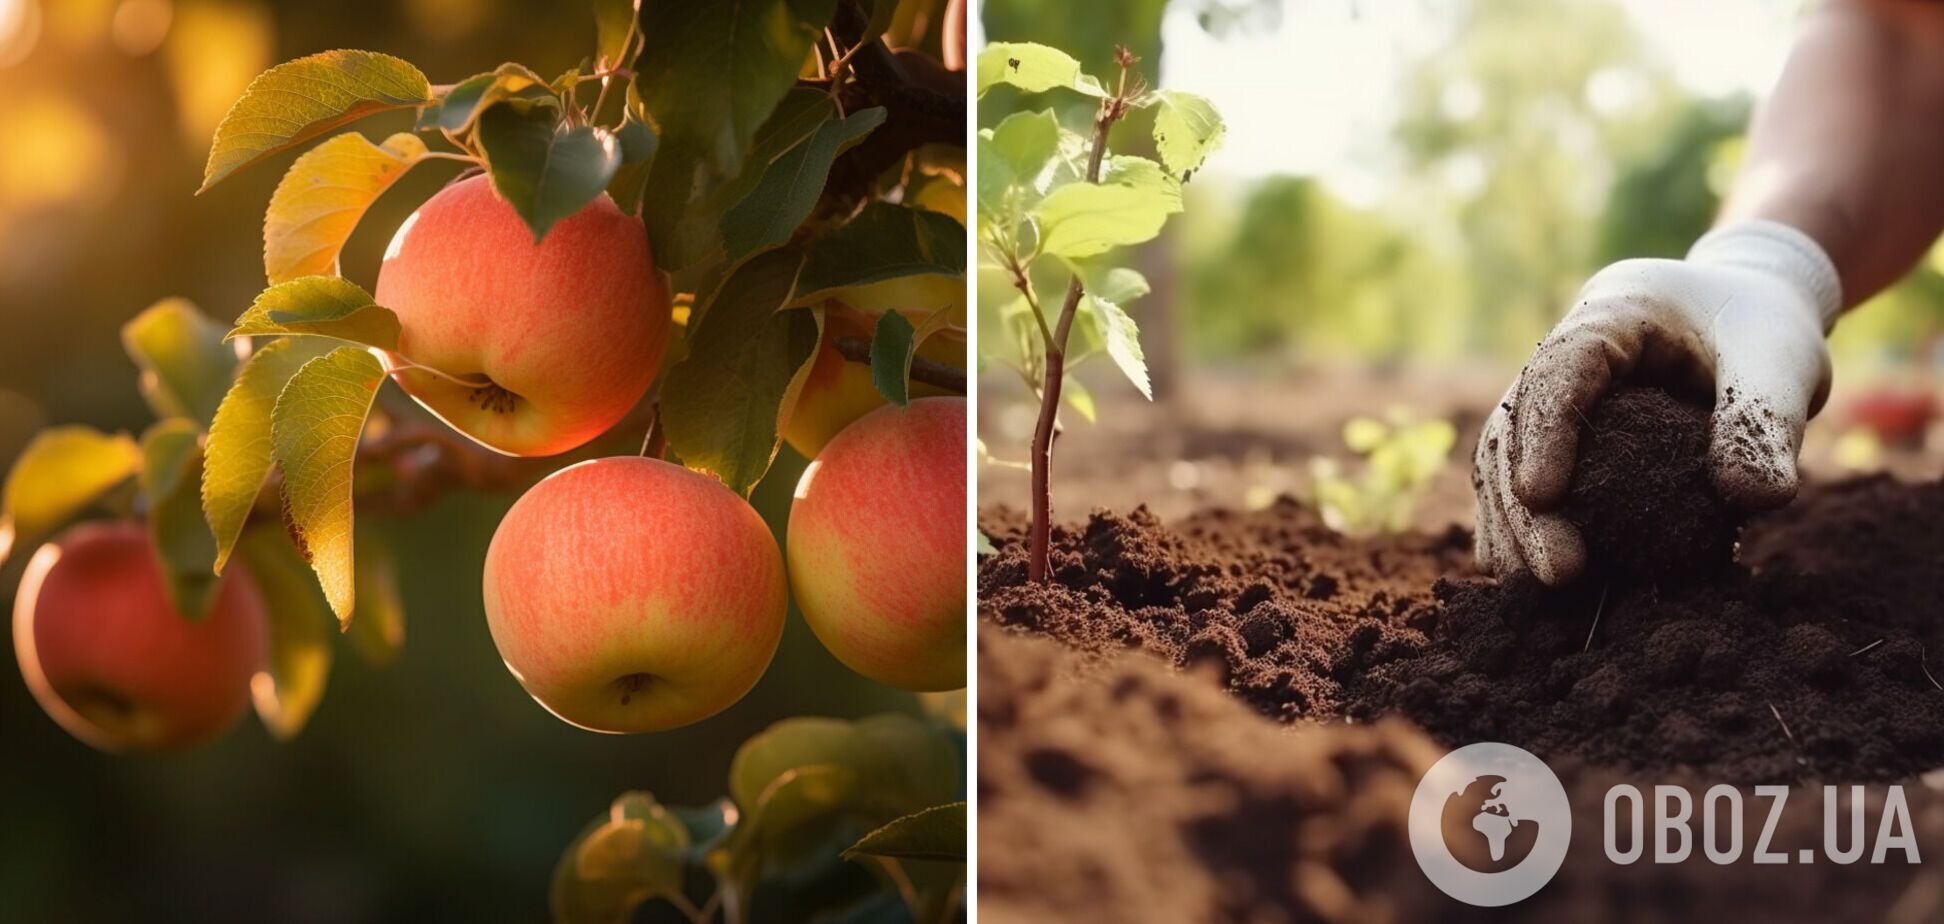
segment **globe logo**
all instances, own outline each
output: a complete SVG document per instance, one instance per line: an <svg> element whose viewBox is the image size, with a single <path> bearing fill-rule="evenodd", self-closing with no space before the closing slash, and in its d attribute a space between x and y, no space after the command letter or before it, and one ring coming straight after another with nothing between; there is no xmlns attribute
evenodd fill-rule
<svg viewBox="0 0 1944 924"><path fill-rule="evenodd" d="M1514 746L1488 741L1456 749L1434 764L1420 781L1411 804L1408 827L1411 847L1421 869L1437 888L1459 901L1482 907L1506 906L1530 896L1548 883L1563 862L1570 841L1571 813L1565 791L1552 771L1534 755Z"/></svg>
<svg viewBox="0 0 1944 924"><path fill-rule="evenodd" d="M1537 841L1540 822L1517 814L1498 796L1506 779L1495 775L1484 775L1476 778L1460 792L1447 797L1441 817L1446 849L1464 866L1482 873L1499 873L1516 867L1528 857Z"/></svg>

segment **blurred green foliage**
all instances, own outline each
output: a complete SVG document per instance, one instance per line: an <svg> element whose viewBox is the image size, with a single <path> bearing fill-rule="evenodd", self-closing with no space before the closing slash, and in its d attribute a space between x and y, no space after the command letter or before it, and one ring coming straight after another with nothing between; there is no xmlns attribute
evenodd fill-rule
<svg viewBox="0 0 1944 924"><path fill-rule="evenodd" d="M360 517L360 541L395 548L405 642L389 667L341 656L316 714L296 740L281 744L253 720L220 742L183 755L129 758L98 754L61 732L32 702L8 649L0 674L0 788L14 794L0 841L0 918L9 921L281 922L420 921L529 922L546 919L550 876L563 846L620 792L646 788L674 804L704 804L720 796L735 751L745 738L786 716L921 712L918 699L852 675L823 650L793 610L775 664L745 700L710 721L662 735L611 737L570 728L534 704L500 662L482 616L479 572L494 525L514 496L453 496L410 518ZM585 4L524 0L338 0L305 4L254 0L28 0L31 33L0 34L0 235L0 468L8 467L38 427L82 421L106 431L140 432L150 419L117 332L158 296L185 295L218 317L236 317L263 286L261 210L294 151L195 197L214 122L254 74L279 61L328 48L367 48L404 57L437 75L470 74L515 59L558 73L578 64L591 46L595 29ZM373 206L343 254L345 277L369 284L393 229L451 175L429 169L404 178ZM779 536L803 460L785 452L752 501ZM376 117L361 126L373 139L411 127L409 113ZM10 602L25 552L0 569L0 595ZM635 433L599 448L610 453L638 450ZM638 920L678 920L650 911Z"/></svg>
<svg viewBox="0 0 1944 924"><path fill-rule="evenodd" d="M1187 211L1171 235L1150 246L1141 268L1157 280L1156 264L1172 265L1180 276L1170 295L1160 290L1133 313L1144 328L1166 329L1155 315L1171 307L1189 360L1228 364L1251 357L1393 362L1477 357L1514 367L1563 313L1585 277L1608 262L1629 257L1678 256L1709 226L1735 168L1751 106L1746 97L1703 98L1674 80L1671 69L1615 0L1470 0L1421 6L1448 36L1405 63L1395 121L1369 157L1385 176L1380 196L1354 203L1314 176L1284 175L1245 181L1223 176L1219 157L1186 188ZM983 19L990 40L1033 40L1066 47L1092 66L1117 40L1165 59L1158 23L1171 8L1165 0L1132 3L986 0ZM1944 325L1944 260L1935 259L1844 321L1832 341L1839 362L1910 360ZM1276 3L1175 0L1218 38L1239 21L1248 29L1277 28ZM1296 108L1287 130L1301 133L1304 115Z"/></svg>

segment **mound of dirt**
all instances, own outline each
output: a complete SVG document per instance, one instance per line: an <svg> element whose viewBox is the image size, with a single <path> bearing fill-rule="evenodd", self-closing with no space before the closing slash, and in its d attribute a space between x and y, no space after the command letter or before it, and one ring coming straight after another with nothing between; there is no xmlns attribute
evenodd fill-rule
<svg viewBox="0 0 1944 924"><path fill-rule="evenodd" d="M1612 393L1594 408L1581 432L1577 460L1563 512L1579 528L1588 548L1590 567L1599 574L1624 581L1683 580L1710 576L1731 562L1741 518L1718 496L1710 481L1706 458L1710 435L1709 410L1679 401L1659 389L1629 388Z"/></svg>
<svg viewBox="0 0 1944 924"><path fill-rule="evenodd" d="M982 525L1001 547L980 568L980 613L993 623L1052 636L1094 655L1141 647L1178 666L1209 664L1220 683L1259 711L1283 720L1404 715L1450 746L1491 739L1518 744L1549 760L1572 757L1629 770L1691 769L1714 781L1739 782L1892 780L1944 765L1944 661L1931 666L1929 649L1943 649L1944 484L1908 485L1878 478L1807 490L1794 506L1745 527L1741 562L1698 584L1588 583L1557 593L1522 579L1499 584L1469 577L1468 538L1461 533L1359 542L1332 534L1308 509L1289 501L1255 513L1208 512L1168 529L1146 515L1095 514L1081 529L1055 529L1052 584L1024 584L1023 523L1013 514L988 515Z"/></svg>
<svg viewBox="0 0 1944 924"><path fill-rule="evenodd" d="M1604 858L1600 815L1605 791L1616 782L1680 784L1699 796L1708 782L1675 775L1632 780L1570 760L1555 763L1578 818L1565 864L1551 883L1527 901L1502 910L1463 906L1437 892L1418 870L1408 845L1407 816L1415 785L1442 750L1409 723L1277 725L1254 717L1201 676L1171 672L1149 658L1090 659L1058 644L986 626L979 633L980 902L982 919L996 922L1255 921L1427 921L1934 920L1944 912L1944 873L1908 864L1897 850L1882 865L1821 863L1787 870L1754 863L1746 845L1739 863L1613 864ZM1790 857L1822 843L1821 793L1797 786L1769 836L1769 849ZM1944 794L1915 785L1906 789L1913 833L1922 858L1944 849ZM1740 844L1753 846L1763 834L1770 803L1747 795ZM1881 789L1876 789L1868 818L1881 818Z"/></svg>
<svg viewBox="0 0 1944 924"><path fill-rule="evenodd" d="M979 574L979 612L998 624L1049 635L1097 657L1140 648L1181 666L1196 662L1213 665L1224 685L1265 713L1284 719L1340 714L1348 685L1373 666L1421 651L1439 605L1431 590L1438 578L1469 572L1469 536L1456 528L1435 536L1407 535L1367 541L1345 538L1291 498L1258 512L1204 511L1168 529L1143 507L1126 516L1099 511L1081 528L1054 527L1048 584L1026 583L1025 518L1007 510L988 512L980 526L1001 550L982 561Z"/></svg>

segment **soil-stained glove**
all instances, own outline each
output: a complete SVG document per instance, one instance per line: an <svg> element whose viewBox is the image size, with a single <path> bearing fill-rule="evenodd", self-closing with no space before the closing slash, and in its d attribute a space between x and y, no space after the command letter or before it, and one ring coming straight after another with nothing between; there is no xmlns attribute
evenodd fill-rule
<svg viewBox="0 0 1944 924"><path fill-rule="evenodd" d="M1475 556L1481 569L1502 577L1524 567L1555 587L1575 580L1586 566L1586 545L1561 513L1576 458L1580 424L1605 392L1628 380L1716 394L1708 465L1716 488L1728 503L1750 511L1778 507L1792 500L1798 487L1796 460L1806 420L1822 408L1831 378L1825 335L1841 307L1840 279L1828 255L1806 234L1777 222L1750 220L1723 226L1700 238L1684 260L1638 259L1615 263L1590 278L1574 307L1541 344L1485 425L1475 454L1474 486L1479 507Z"/></svg>

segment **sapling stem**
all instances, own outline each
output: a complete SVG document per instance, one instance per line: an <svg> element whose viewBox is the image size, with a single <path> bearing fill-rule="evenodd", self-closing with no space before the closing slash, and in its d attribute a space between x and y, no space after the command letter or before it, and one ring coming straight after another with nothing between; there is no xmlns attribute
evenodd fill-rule
<svg viewBox="0 0 1944 924"><path fill-rule="evenodd" d="M1063 383L1065 353L1077 309L1085 289L1077 273L1071 277L1056 324L1045 344L1045 368L1040 411L1033 437L1031 464L1032 515L1029 542L1028 581L1038 583L1047 581L1049 574L1050 536L1050 471ZM1128 72L1138 60L1123 46L1116 48L1115 59L1120 71L1116 92L1100 103L1089 155L1087 182L1098 184L1111 127L1128 113ZM1016 284L1023 279L1023 273L1016 276ZM1030 284L1022 288L1030 295Z"/></svg>

